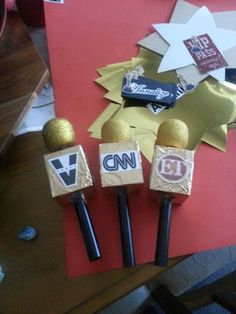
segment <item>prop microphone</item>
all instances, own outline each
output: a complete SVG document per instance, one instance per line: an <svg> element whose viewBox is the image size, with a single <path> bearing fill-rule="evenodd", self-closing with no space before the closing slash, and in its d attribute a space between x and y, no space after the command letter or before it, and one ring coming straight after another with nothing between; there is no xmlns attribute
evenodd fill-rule
<svg viewBox="0 0 236 314"><path fill-rule="evenodd" d="M89 169L87 163L83 149L81 145L73 146L75 143L75 134L72 126L68 120L60 118L56 118L48 121L44 126L42 132L45 144L49 150L54 153L45 155L44 158L49 179L51 193L53 197L58 197L69 194L70 201L73 203L78 219L89 260L92 261L99 259L101 256L99 247L92 222L89 213L86 201L82 190L93 185L92 177Z"/></svg>
<svg viewBox="0 0 236 314"><path fill-rule="evenodd" d="M160 204L160 212L155 259L154 263L159 266L166 266L168 259L169 233L170 229L171 213L172 204L180 204L190 195L191 191L194 161L194 152L186 149L188 142L188 127L183 121L176 119L170 119L165 121L159 126L151 170L150 183L150 189L158 192Z"/></svg>
<svg viewBox="0 0 236 314"><path fill-rule="evenodd" d="M115 187L119 214L121 239L123 256L123 265L127 267L135 266L135 260L132 236L131 225L127 193L127 185L132 186L136 186L143 183L143 177L141 165L141 158L138 143L132 140L131 130L129 125L125 121L116 119L111 119L104 123L102 130L102 144L99 145L101 182L103 188Z"/></svg>

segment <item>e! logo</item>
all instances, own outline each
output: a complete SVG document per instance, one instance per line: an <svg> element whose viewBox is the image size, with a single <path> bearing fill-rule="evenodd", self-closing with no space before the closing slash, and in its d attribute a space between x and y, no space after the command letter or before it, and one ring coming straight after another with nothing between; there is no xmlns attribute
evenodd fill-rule
<svg viewBox="0 0 236 314"><path fill-rule="evenodd" d="M188 167L186 162L180 155L174 154L166 154L157 160L156 167L156 171L158 176L163 180L170 183L176 183L180 182L184 180L188 174Z"/></svg>

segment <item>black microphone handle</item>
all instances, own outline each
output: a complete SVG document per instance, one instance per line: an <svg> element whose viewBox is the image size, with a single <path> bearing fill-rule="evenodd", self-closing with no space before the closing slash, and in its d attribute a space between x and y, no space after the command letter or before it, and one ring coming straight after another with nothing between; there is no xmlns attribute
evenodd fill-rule
<svg viewBox="0 0 236 314"><path fill-rule="evenodd" d="M87 203L82 192L83 191L77 191L71 195L71 200L73 203L78 219L84 242L90 262L98 259L102 257L101 256L100 250L92 222L89 213Z"/></svg>
<svg viewBox="0 0 236 314"><path fill-rule="evenodd" d="M163 195L160 199L161 204L160 205L159 223L158 228L157 240L155 258L154 263L155 265L163 267L167 265L168 261L169 236L170 232L171 211L172 207L172 201L171 197L167 195Z"/></svg>
<svg viewBox="0 0 236 314"><path fill-rule="evenodd" d="M120 228L122 246L123 260L123 265L126 267L131 267L135 265L134 249L133 246L132 235L130 217L129 208L128 204L127 191L126 187L120 187L116 189L117 195L117 203L119 212Z"/></svg>

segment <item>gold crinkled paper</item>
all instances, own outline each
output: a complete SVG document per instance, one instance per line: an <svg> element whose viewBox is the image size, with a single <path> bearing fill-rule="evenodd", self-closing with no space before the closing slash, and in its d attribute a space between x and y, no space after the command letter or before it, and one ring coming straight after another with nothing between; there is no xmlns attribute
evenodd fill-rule
<svg viewBox="0 0 236 314"><path fill-rule="evenodd" d="M96 69L101 76L95 80L97 84L103 86L106 91L104 96L110 103L106 108L88 129L92 137L101 138L101 127L105 121L111 117L126 120L133 129L133 135L134 139L139 141L141 151L147 159L151 162L153 154L153 149L157 130L160 123L167 119L174 118L179 119L185 122L189 129L189 143L187 148L191 150L195 150L202 140L222 151L226 151L227 126L235 120L236 116L236 85L226 82L220 82L210 77L201 82L192 93L186 94L177 101L175 107L161 112L155 116L149 109L143 107L127 106L121 95L121 88L122 80L127 71L134 69L137 65L141 65L144 69L144 76L164 82L179 83L175 70L157 74L156 70L161 60L161 56L144 48L140 48L138 56L126 62L108 65L104 68ZM133 102L129 100L129 106Z"/></svg>

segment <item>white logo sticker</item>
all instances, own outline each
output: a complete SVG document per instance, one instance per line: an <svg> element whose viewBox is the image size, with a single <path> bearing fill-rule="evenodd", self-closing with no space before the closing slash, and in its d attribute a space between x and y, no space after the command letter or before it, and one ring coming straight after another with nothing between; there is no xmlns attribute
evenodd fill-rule
<svg viewBox="0 0 236 314"><path fill-rule="evenodd" d="M119 171L130 171L140 169L139 155L137 151L129 151L127 152L109 153L101 154L100 157L100 161L101 169L102 173L112 172Z"/></svg>
<svg viewBox="0 0 236 314"><path fill-rule="evenodd" d="M44 0L44 2L48 2L59 3L63 4L64 2L64 0Z"/></svg>
<svg viewBox="0 0 236 314"><path fill-rule="evenodd" d="M75 186L77 183L78 162L78 153L70 153L72 154L68 154L58 157L49 159L48 161L60 180L66 188L68 187Z"/></svg>
<svg viewBox="0 0 236 314"><path fill-rule="evenodd" d="M156 115L157 114L164 110L164 109L167 107L159 104L158 104L150 102L150 104L149 102L146 106L152 113Z"/></svg>
<svg viewBox="0 0 236 314"><path fill-rule="evenodd" d="M184 181L189 172L188 164L186 162L183 157L177 154L166 154L157 160L156 168L156 172L159 177L163 180L170 183L176 183Z"/></svg>

